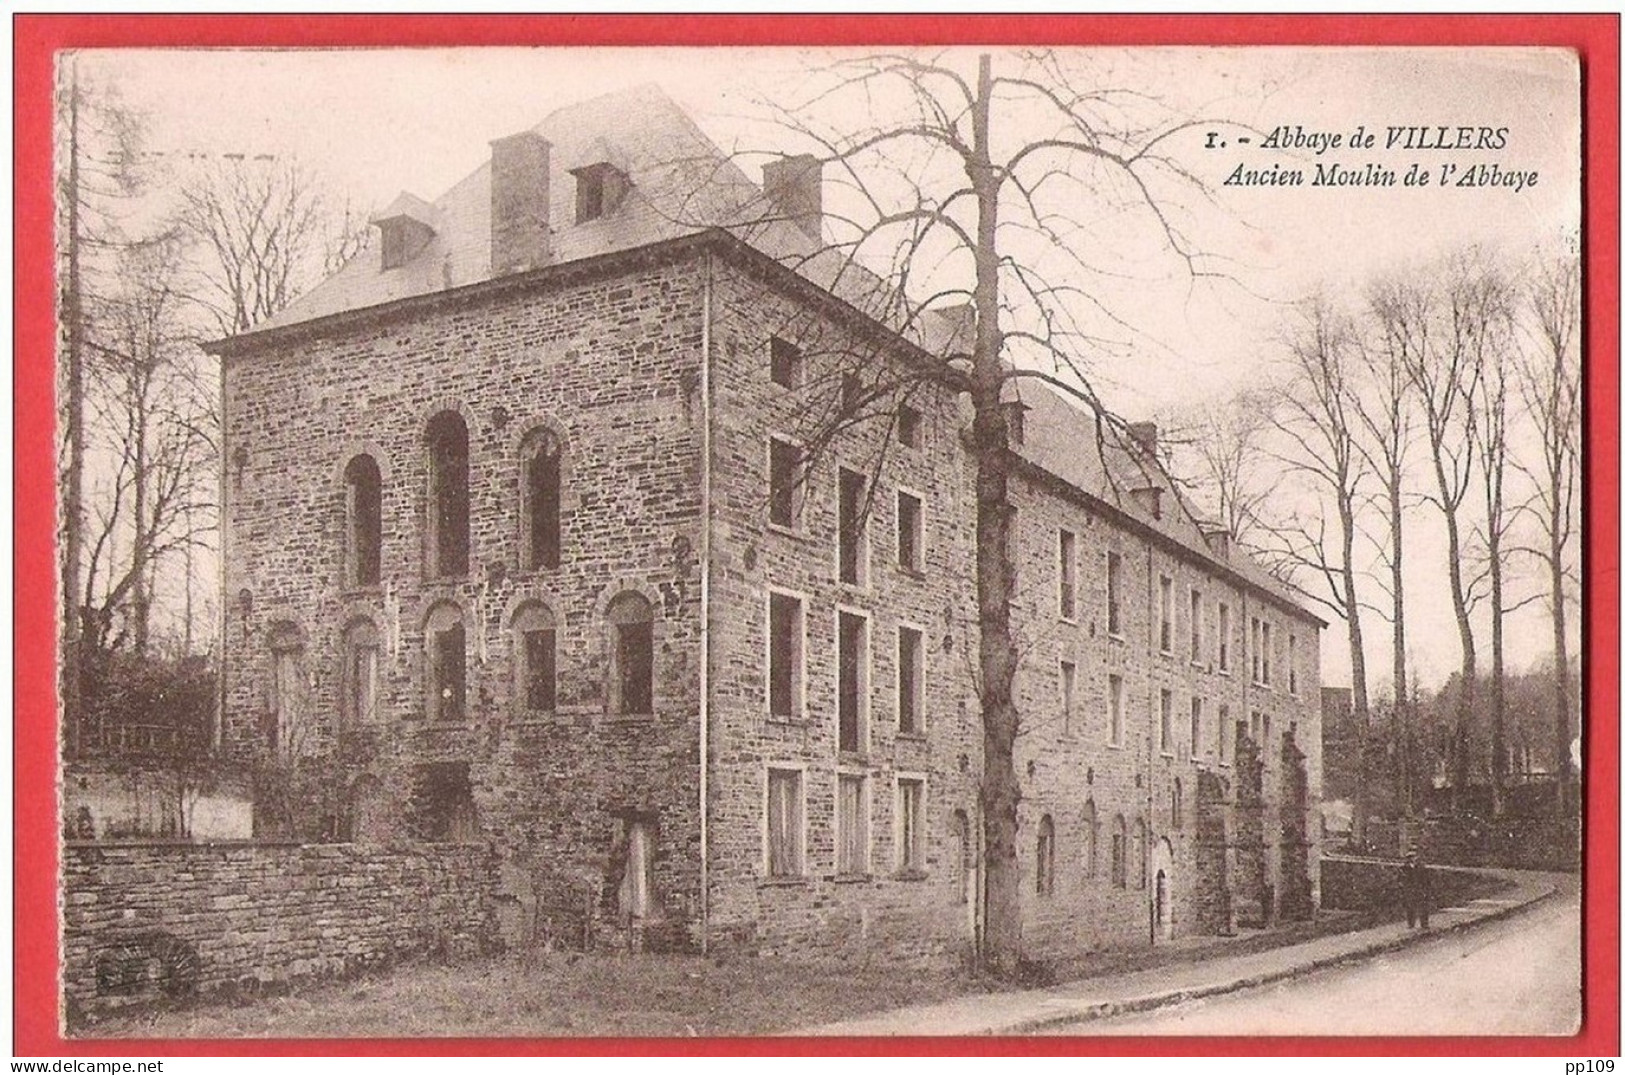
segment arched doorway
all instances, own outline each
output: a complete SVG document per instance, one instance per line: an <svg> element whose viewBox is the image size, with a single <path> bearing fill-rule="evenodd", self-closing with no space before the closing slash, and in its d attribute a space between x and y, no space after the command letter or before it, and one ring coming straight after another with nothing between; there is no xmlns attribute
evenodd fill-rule
<svg viewBox="0 0 1625 1075"><path fill-rule="evenodd" d="M1173 854L1170 841L1165 837L1157 842L1153 855L1152 872L1153 879L1152 892L1152 938L1154 943L1170 939L1173 934L1173 911L1172 907L1174 880Z"/></svg>

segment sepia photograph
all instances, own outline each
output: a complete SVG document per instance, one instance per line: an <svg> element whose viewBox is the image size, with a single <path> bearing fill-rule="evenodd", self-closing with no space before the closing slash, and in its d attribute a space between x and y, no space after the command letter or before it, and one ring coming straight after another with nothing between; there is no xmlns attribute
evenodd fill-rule
<svg viewBox="0 0 1625 1075"><path fill-rule="evenodd" d="M710 1038L1076 1037L1272 1037L1569 1037L1582 1031L1583 851L1597 709L1588 705L1586 340L1581 57L1569 47L1019 46L63 48L52 55L56 467L58 1031L63 1040Z"/></svg>

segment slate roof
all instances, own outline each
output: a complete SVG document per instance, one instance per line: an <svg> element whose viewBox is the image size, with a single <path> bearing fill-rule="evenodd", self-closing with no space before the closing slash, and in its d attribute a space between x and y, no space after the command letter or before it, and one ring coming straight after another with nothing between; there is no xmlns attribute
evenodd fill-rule
<svg viewBox="0 0 1625 1075"><path fill-rule="evenodd" d="M551 261L556 264L626 251L711 230L720 222L750 245L884 324L887 290L880 278L817 243L793 223L772 216L758 184L703 134L688 115L656 86L648 84L559 108L532 128L550 144ZM1063 481L1091 494L1220 568L1237 574L1296 609L1302 606L1237 549L1224 559L1213 554L1198 524L1158 467L1148 466L1109 423L1102 428L1095 415L1049 386L1025 379L1012 390L1029 408L1023 457ZM250 336L328 316L490 280L490 165L488 161L431 203L404 191L375 220L403 214L433 226L435 235L408 263L386 272L381 269L381 244L376 241L316 287L244 335ZM613 164L632 181L626 199L611 213L576 225L574 169L601 162ZM904 334L932 354L968 353L975 325L966 309L929 312ZM1161 518L1154 518L1129 490L1155 484L1163 489Z"/></svg>

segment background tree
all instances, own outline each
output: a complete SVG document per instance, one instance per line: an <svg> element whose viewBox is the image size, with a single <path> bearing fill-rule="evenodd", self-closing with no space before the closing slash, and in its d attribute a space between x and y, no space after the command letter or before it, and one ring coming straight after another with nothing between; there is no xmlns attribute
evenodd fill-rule
<svg viewBox="0 0 1625 1075"><path fill-rule="evenodd" d="M1553 635L1555 708L1552 732L1560 790L1559 809L1567 809L1571 794L1572 693L1568 675L1561 673L1570 666L1567 626L1567 586L1573 582L1569 564L1569 545L1577 528L1581 398L1579 368L1581 286L1578 259L1571 255L1550 257L1536 267L1524 296L1534 324L1533 340L1516 360L1516 388L1539 441L1539 464L1523 468L1533 481L1534 492L1528 508L1540 525L1543 542L1520 550L1534 556L1546 572Z"/></svg>
<svg viewBox="0 0 1625 1075"><path fill-rule="evenodd" d="M1512 302L1510 290L1502 300L1492 300L1500 310L1484 325L1483 364L1473 405L1477 408L1473 448L1478 457L1479 483L1483 499L1482 529L1478 537L1485 564L1474 581L1487 580L1490 615L1491 654L1490 699L1490 776L1493 815L1499 816L1504 810L1504 787L1507 773L1505 617L1522 603L1508 607L1505 559L1508 537L1515 515L1506 501L1506 478L1510 455L1508 402L1510 351L1512 344Z"/></svg>
<svg viewBox="0 0 1625 1075"><path fill-rule="evenodd" d="M1296 589L1345 622L1350 653L1352 701L1358 753L1352 835L1356 843L1364 843L1367 808L1365 791L1370 710L1355 546L1363 500L1362 484L1367 476L1365 459L1357 447L1354 406L1357 343L1353 324L1322 299L1311 306L1302 324L1286 341L1287 380L1276 399L1283 447L1278 457L1288 473L1305 481L1312 496L1330 504L1330 512L1300 513L1268 524L1271 540ZM1330 534L1325 524L1328 514L1335 522Z"/></svg>
<svg viewBox="0 0 1625 1075"><path fill-rule="evenodd" d="M142 130L141 118L123 105L112 87L91 84L82 77L77 56L68 56L60 66L56 100L58 143L56 147L59 224L61 360L59 397L61 439L59 459L61 577L60 582L61 679L66 748L70 756L78 754L84 722L82 688L84 619L80 603L85 535L86 410L86 289L96 287L106 251L118 249L123 237L118 223L123 205L141 189L140 149Z"/></svg>
<svg viewBox="0 0 1625 1075"><path fill-rule="evenodd" d="M195 296L221 336L243 332L284 308L318 277L325 264L342 263L341 252L324 246L330 229L325 217L325 200L313 175L296 161L235 155L210 160L182 183L176 222L193 243L198 281Z"/></svg>
<svg viewBox="0 0 1625 1075"><path fill-rule="evenodd" d="M1415 774L1410 754L1413 727L1407 671L1406 614L1404 575L1404 529L1406 473L1413 425L1412 383L1408 374L1412 334L1406 330L1404 299L1380 285L1366 296L1361 345L1355 353L1361 367L1360 390L1353 393L1349 403L1360 433L1354 441L1379 489L1376 504L1383 518L1386 541L1378 543L1378 556L1387 573L1386 588L1390 605L1393 717L1397 755L1399 796L1407 816L1412 812Z"/></svg>
<svg viewBox="0 0 1625 1075"><path fill-rule="evenodd" d="M88 535L86 573L81 601L86 617L85 642L94 649L130 648L138 657L147 654L153 628L153 597L165 558L186 550L202 536L191 521L212 503L213 445L208 436L210 402L193 374L196 355L186 323L178 243L167 235L127 248L120 256L116 291L96 296L85 343L92 355L92 439L97 466L95 522Z"/></svg>
<svg viewBox="0 0 1625 1075"><path fill-rule="evenodd" d="M1276 393L1267 388L1250 387L1228 397L1173 414L1164 421L1160 442L1170 451L1170 470L1188 479L1192 497L1208 518L1220 523L1236 542L1246 547L1257 548L1257 529L1275 479L1269 455L1268 436L1274 425Z"/></svg>
<svg viewBox="0 0 1625 1075"><path fill-rule="evenodd" d="M1472 487L1477 414L1474 404L1488 344L1487 337L1503 314L1504 290L1474 251L1456 255L1423 279L1419 277L1390 284L1382 318L1408 339L1403 351L1422 417L1435 483L1425 499L1439 509L1446 527L1446 569L1462 655L1460 690L1451 771L1457 807L1462 806L1469 779L1470 751L1469 731L1477 676L1477 652L1471 616L1475 601L1464 576L1463 504Z"/></svg>

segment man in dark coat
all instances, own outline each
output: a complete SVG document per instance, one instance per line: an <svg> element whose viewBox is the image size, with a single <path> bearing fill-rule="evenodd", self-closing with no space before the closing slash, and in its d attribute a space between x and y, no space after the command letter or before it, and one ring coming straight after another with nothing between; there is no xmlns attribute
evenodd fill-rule
<svg viewBox="0 0 1625 1075"><path fill-rule="evenodd" d="M1413 848L1407 854L1402 871L1404 900L1408 927L1415 928L1419 923L1423 930L1429 929L1429 914L1431 899L1431 880L1428 869L1421 861L1417 850Z"/></svg>

